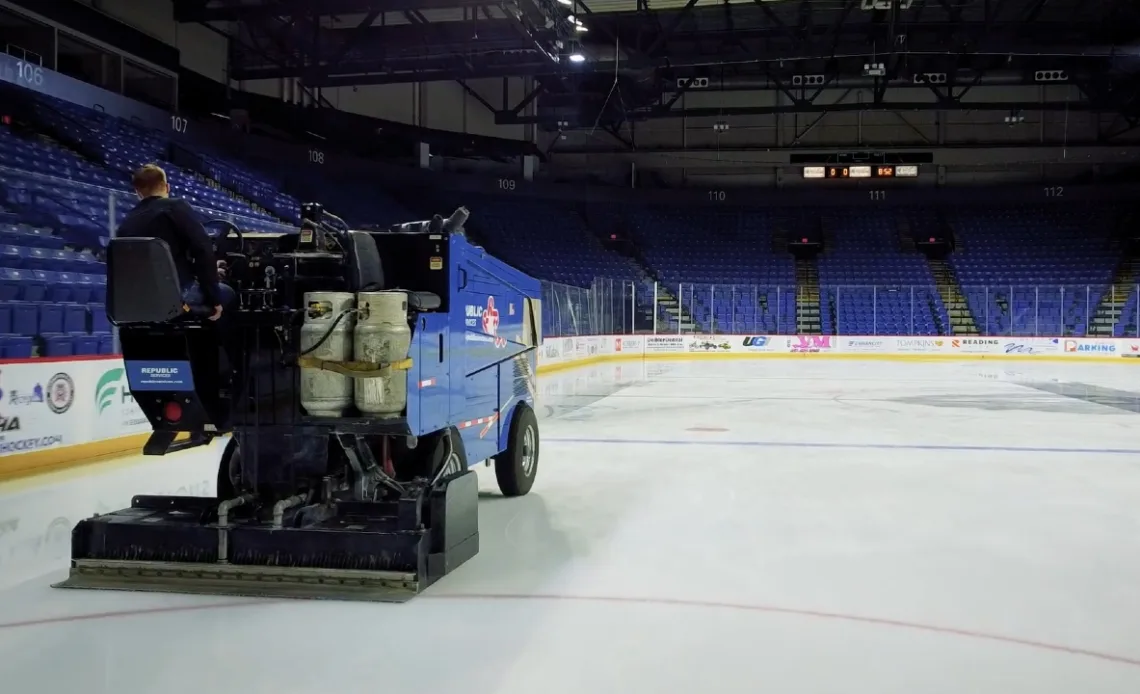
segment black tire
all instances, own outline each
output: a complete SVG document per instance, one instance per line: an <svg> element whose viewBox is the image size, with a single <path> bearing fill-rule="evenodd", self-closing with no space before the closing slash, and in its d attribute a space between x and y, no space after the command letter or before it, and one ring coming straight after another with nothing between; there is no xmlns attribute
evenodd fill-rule
<svg viewBox="0 0 1140 694"><path fill-rule="evenodd" d="M241 458L236 439L231 437L226 446L220 459L217 479L216 496L220 499L231 499L237 496L236 486L235 482L240 478L241 470Z"/></svg>
<svg viewBox="0 0 1140 694"><path fill-rule="evenodd" d="M511 497L526 495L531 489L537 473L540 443L537 417L528 405L519 403L511 422L506 449L492 458L495 464L495 473L499 488L504 496Z"/></svg>
<svg viewBox="0 0 1140 694"><path fill-rule="evenodd" d="M429 459L430 463L426 472L426 477L434 478L442 466L450 462L453 469L446 471L441 478L442 480L468 470L468 462L463 443L458 430L453 427L449 430L452 448L451 461L445 460L447 453L447 432L441 432L437 437Z"/></svg>

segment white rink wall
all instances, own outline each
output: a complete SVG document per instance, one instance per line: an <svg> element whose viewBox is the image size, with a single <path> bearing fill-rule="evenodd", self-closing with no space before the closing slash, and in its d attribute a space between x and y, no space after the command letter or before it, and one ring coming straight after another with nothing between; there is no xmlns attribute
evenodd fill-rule
<svg viewBox="0 0 1140 694"><path fill-rule="evenodd" d="M0 363L0 479L44 469L56 469L96 457L137 452L151 428L130 395L121 359L116 356L63 361L40 359ZM1140 339L1107 339L1012 337L845 336L692 335L637 335L546 338L538 355L540 372L573 367L605 360L631 359L776 358L838 358L904 360L943 359L1085 360L1126 362L1123 358L1140 357Z"/></svg>
<svg viewBox="0 0 1140 694"><path fill-rule="evenodd" d="M1140 357L1140 339L1050 338L1046 337L840 336L818 335L780 336L758 335L659 335L650 335L548 338L544 340L539 359L540 368L571 366L600 359L629 358L700 358L716 356L741 358L752 357L810 357L866 358L895 360L934 359L1075 359L1118 360L1123 357Z"/></svg>

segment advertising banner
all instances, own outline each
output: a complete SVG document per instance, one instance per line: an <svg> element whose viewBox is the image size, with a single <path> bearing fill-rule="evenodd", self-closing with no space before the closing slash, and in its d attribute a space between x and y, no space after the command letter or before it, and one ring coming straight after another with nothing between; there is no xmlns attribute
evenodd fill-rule
<svg viewBox="0 0 1140 694"><path fill-rule="evenodd" d="M888 342L887 338L879 337L846 337L839 339L838 349L843 352L864 353L874 354L886 351Z"/></svg>
<svg viewBox="0 0 1140 694"><path fill-rule="evenodd" d="M641 353L644 347L644 339L639 336L619 336L613 338L613 352L623 354L636 354Z"/></svg>
<svg viewBox="0 0 1140 694"><path fill-rule="evenodd" d="M1063 352L1077 357L1086 356L1111 356L1117 353L1117 346L1114 341L1110 340L1082 339L1065 339L1063 342Z"/></svg>
<svg viewBox="0 0 1140 694"><path fill-rule="evenodd" d="M741 350L747 352L755 352L772 351L775 345L771 337L767 336L744 336L740 343Z"/></svg>
<svg viewBox="0 0 1140 694"><path fill-rule="evenodd" d="M90 362L93 368L92 375L94 384L90 392L90 403L98 430L103 431L116 430L123 436L148 432L152 428L132 396L128 383L125 369L121 360L102 362Z"/></svg>
<svg viewBox="0 0 1140 694"><path fill-rule="evenodd" d="M1056 338L1010 338L1002 343L1002 353L1012 355L1036 355L1055 354L1060 351L1060 340Z"/></svg>
<svg viewBox="0 0 1140 694"><path fill-rule="evenodd" d="M541 364L551 364L560 363L562 360L561 339L546 339L543 342L539 357Z"/></svg>
<svg viewBox="0 0 1140 694"><path fill-rule="evenodd" d="M122 361L117 359L95 359L74 362L36 361L0 364L0 456L33 452L45 449L86 443L148 432L151 427L134 401L127 384Z"/></svg>
<svg viewBox="0 0 1140 694"><path fill-rule="evenodd" d="M666 336L656 335L645 337L645 353L649 354L654 353L682 353L686 351L686 338L680 335L672 336Z"/></svg>
<svg viewBox="0 0 1140 694"><path fill-rule="evenodd" d="M897 355L901 357L938 354L948 358L1036 358L1071 359L1140 358L1140 338L1094 338L922 336L734 335L614 335L606 336L547 338L539 351L539 366L570 363L591 358L635 358L644 354L685 356L711 354L729 354L743 357L786 354L826 356ZM132 396L122 360L114 358L73 361L24 361L0 364L0 457L147 433L151 427ZM144 386L153 382L155 388L187 387L190 383L177 364L143 365L151 371L136 374Z"/></svg>
<svg viewBox="0 0 1140 694"><path fill-rule="evenodd" d="M76 394L75 379L71 364L63 362L0 364L0 456L32 452L44 449L84 442L83 431L90 428L83 426L78 408L74 407Z"/></svg>
<svg viewBox="0 0 1140 694"><path fill-rule="evenodd" d="M687 351L693 353L727 353L733 351L733 346L729 336L705 336L697 335L689 338Z"/></svg>
<svg viewBox="0 0 1140 694"><path fill-rule="evenodd" d="M952 338L950 341L952 349L956 352L964 354L998 354L1002 353L1003 340L1001 338L985 337L962 337L960 338Z"/></svg>
<svg viewBox="0 0 1140 694"><path fill-rule="evenodd" d="M896 337L894 340L894 347L897 352L905 354L937 354L946 350L950 341L939 337Z"/></svg>
<svg viewBox="0 0 1140 694"><path fill-rule="evenodd" d="M831 352L834 348L835 338L829 335L802 335L794 337L788 338L786 343L789 350L794 353L820 353Z"/></svg>

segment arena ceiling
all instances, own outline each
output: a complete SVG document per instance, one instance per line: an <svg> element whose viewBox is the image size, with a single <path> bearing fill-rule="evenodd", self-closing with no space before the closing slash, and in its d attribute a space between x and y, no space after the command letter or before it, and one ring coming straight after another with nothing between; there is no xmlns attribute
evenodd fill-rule
<svg viewBox="0 0 1140 694"><path fill-rule="evenodd" d="M238 80L297 78L319 97L319 88L435 81L458 81L502 123L530 123L559 128L691 116L815 113L849 110L1064 110L1120 114L1130 129L1140 124L1140 4L1132 0L174 0L178 22L229 23L238 28L231 46L231 76ZM765 105L691 108L681 96L697 89L767 91L780 95ZM518 103L491 104L466 86L471 79L532 77L533 90ZM1013 85L1075 84L1082 98L1017 100L1001 96ZM823 103L819 96L829 89L869 88L874 98L861 103ZM541 103L566 106L527 113L525 107L541 95ZM914 99L915 87L925 91L923 100Z"/></svg>

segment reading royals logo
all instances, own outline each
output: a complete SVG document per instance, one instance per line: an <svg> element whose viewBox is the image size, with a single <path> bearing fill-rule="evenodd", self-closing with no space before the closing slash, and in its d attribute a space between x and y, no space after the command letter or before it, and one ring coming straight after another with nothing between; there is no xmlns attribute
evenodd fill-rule
<svg viewBox="0 0 1140 694"><path fill-rule="evenodd" d="M497 336L497 330L499 323L499 313L495 306L494 297L488 295L487 304L481 315L483 332L487 334L495 337L494 343L496 347L504 347L506 342L505 338Z"/></svg>

